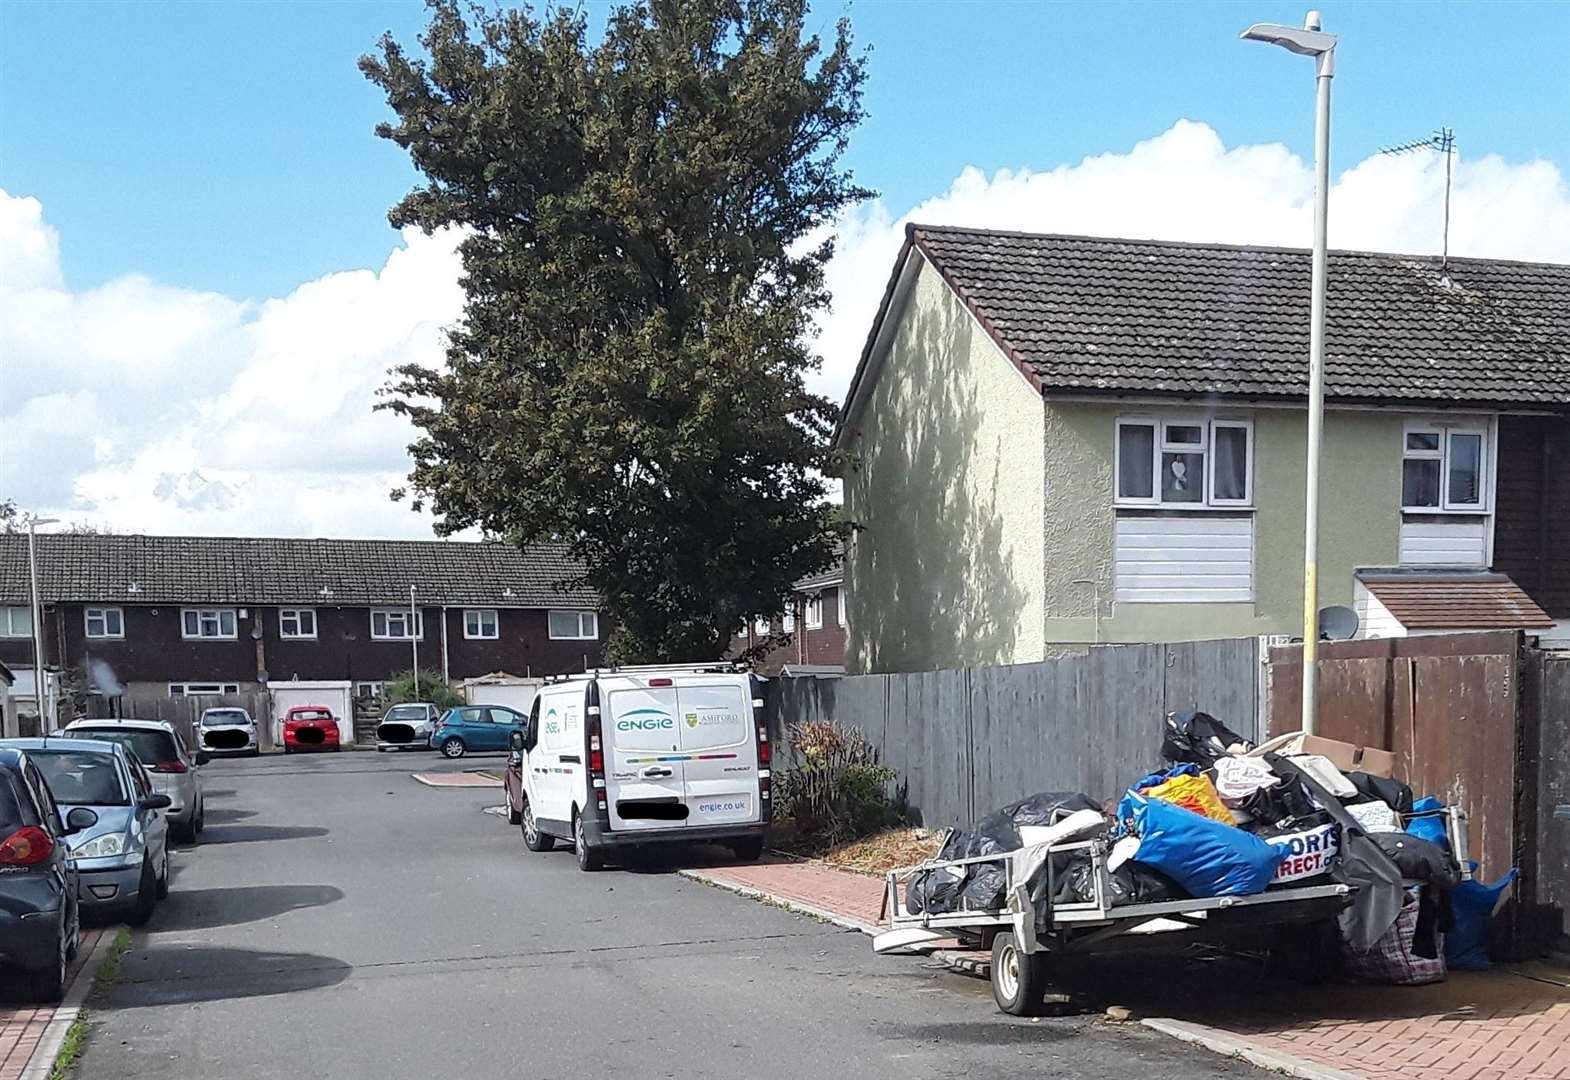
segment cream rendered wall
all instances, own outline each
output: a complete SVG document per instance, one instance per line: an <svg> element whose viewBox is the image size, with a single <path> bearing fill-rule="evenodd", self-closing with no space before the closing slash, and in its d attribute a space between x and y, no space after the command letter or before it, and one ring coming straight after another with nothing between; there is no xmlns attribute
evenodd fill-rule
<svg viewBox="0 0 1570 1080"><path fill-rule="evenodd" d="M1262 634L1301 634L1301 621L1306 412L1286 409L1223 410L1217 416L1253 416L1255 437L1254 478L1254 599L1253 603L1113 604L1114 515L1112 485L1116 416L1132 413L1160 414L1159 408L1048 401L1045 406L1044 529L1047 540L1045 556L1045 631L1047 642L1066 643L1189 640ZM1399 552L1402 415L1391 413L1330 410L1326 415L1321 490L1320 606L1353 603L1353 572L1360 567L1397 565ZM1094 619L1096 592L1101 598L1101 620Z"/></svg>
<svg viewBox="0 0 1570 1080"><path fill-rule="evenodd" d="M852 673L909 671L1040 660L1044 655L1043 571L1045 552L1042 475L1045 438L1042 397L995 345L931 266L922 261L904 307L890 313L895 331L866 402L847 422L846 510L857 530L846 551L849 592L847 668Z"/></svg>

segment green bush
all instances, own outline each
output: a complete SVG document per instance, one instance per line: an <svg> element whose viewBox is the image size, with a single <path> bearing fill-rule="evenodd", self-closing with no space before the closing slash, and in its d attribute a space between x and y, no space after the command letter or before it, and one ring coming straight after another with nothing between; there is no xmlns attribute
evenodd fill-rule
<svg viewBox="0 0 1570 1080"><path fill-rule="evenodd" d="M416 691L415 675L412 669L398 674L384 684L383 695L387 705L415 702L428 702L444 709L465 704L461 695L445 682L439 672L423 670L419 673L418 686Z"/></svg>
<svg viewBox="0 0 1570 1080"><path fill-rule="evenodd" d="M827 846L855 839L902 822L903 815L889 795L889 786L896 778L895 771L879 763L876 748L858 731L830 721L811 721L792 725L786 732L792 759L788 768L776 775L773 788L777 810L794 821L797 830L804 839Z"/></svg>

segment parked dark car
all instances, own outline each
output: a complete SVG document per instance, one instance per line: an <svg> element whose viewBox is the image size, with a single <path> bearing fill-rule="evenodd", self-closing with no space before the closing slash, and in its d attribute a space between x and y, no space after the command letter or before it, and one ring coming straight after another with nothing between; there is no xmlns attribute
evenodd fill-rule
<svg viewBox="0 0 1570 1080"><path fill-rule="evenodd" d="M90 812L77 811L74 826L63 820L45 779L24 751L0 746L0 963L22 971L30 997L50 1003L63 997L68 961L75 956L80 940L77 869L67 850L66 835L87 825Z"/></svg>
<svg viewBox="0 0 1570 1080"><path fill-rule="evenodd" d="M527 717L505 706L457 706L448 710L437 723L430 737L430 745L449 758L458 758L470 751L503 751L508 749L510 732L521 729Z"/></svg>
<svg viewBox="0 0 1570 1080"><path fill-rule="evenodd" d="M282 722L282 736L285 754L303 751L341 750L338 721L328 707L318 705L292 706L286 713Z"/></svg>
<svg viewBox="0 0 1570 1080"><path fill-rule="evenodd" d="M509 753L506 768L504 772L504 788L507 802L508 822L512 825L523 825L523 809L525 801L522 771L523 765L523 733L520 728L516 737L509 735Z"/></svg>

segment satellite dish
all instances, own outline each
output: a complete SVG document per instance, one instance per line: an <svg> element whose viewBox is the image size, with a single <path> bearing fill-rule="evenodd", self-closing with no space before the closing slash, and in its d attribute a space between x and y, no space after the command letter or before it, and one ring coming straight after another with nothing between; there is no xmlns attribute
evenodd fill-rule
<svg viewBox="0 0 1570 1080"><path fill-rule="evenodd" d="M1360 626L1359 616L1352 608L1340 604L1320 609L1318 614L1319 630L1322 639L1336 641L1353 639L1357 634Z"/></svg>

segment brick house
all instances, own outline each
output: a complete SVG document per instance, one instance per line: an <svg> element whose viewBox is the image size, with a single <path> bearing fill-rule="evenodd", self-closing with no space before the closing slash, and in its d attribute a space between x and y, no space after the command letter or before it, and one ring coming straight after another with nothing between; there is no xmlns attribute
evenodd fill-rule
<svg viewBox="0 0 1570 1080"><path fill-rule="evenodd" d="M78 671L91 690L177 696L249 691L270 680L350 680L362 696L374 695L386 679L409 668L417 645L422 669L441 671L452 681L499 671L536 676L577 671L598 662L606 631L593 590L564 585L578 569L561 545L539 544L524 550L502 543L51 534L37 537L46 664ZM0 663L32 665L33 653L25 536L0 535Z"/></svg>
<svg viewBox="0 0 1570 1080"><path fill-rule="evenodd" d="M806 672L827 670L831 672L843 671L847 633L847 604L841 563L818 574L802 578L793 587L793 603L790 610L772 619L761 617L750 620L739 629L732 642L733 653L740 653L772 632L791 634L789 642L770 651L756 666L761 673L773 675L787 669Z"/></svg>

